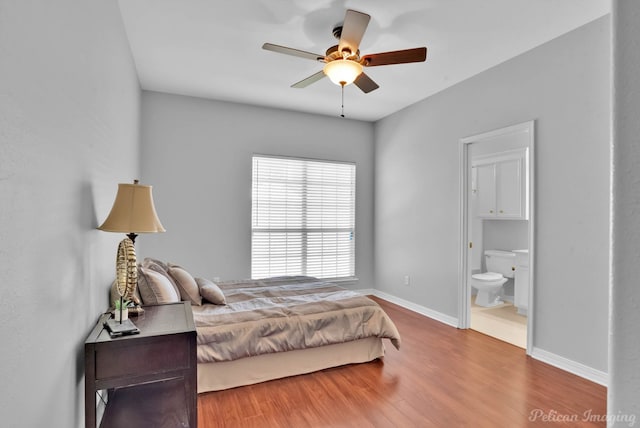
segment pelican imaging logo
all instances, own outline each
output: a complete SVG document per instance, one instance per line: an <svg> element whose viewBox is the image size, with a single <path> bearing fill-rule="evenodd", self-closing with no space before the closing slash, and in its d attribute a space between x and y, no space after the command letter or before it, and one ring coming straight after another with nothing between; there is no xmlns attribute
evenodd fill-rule
<svg viewBox="0 0 640 428"><path fill-rule="evenodd" d="M614 423L620 423L630 427L634 427L636 420L636 414L625 414L620 412L616 414L600 414L594 413L592 409L587 410L581 414L561 413L553 409L548 410L538 409L533 409L530 413L528 419L532 422L567 423L588 422L607 422L608 425Z"/></svg>

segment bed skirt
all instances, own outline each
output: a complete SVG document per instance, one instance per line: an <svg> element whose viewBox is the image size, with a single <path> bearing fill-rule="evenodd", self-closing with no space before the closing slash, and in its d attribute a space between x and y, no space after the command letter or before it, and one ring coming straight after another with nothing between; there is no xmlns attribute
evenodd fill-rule
<svg viewBox="0 0 640 428"><path fill-rule="evenodd" d="M381 339L376 337L371 337L363 339L320 347L277 353L266 354L230 361L207 363L198 363L197 368L197 375L198 393L221 390L258 383L290 376L309 373L328 368L354 363L361 363L374 360L384 355L384 346Z"/></svg>

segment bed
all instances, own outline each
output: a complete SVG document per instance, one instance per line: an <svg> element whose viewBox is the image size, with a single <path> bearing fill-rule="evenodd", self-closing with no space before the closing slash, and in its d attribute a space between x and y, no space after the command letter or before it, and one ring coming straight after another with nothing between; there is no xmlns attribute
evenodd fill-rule
<svg viewBox="0 0 640 428"><path fill-rule="evenodd" d="M358 293L312 277L282 277L261 280L225 281L217 283L226 297L226 305L205 304L193 307L198 343L198 392L220 390L319 370L346 364L371 361L384 355L383 338L387 338L399 350L400 335L390 318L374 301Z"/></svg>
<svg viewBox="0 0 640 428"><path fill-rule="evenodd" d="M258 280L233 280L213 282L205 279L192 277L183 267L146 259L138 268L138 298L145 304L169 303L176 300L190 300L197 332L198 393L227 389L348 364L372 361L385 355L383 339L388 339L399 350L401 338L393 322L377 303L361 294L317 278L302 276L281 277Z"/></svg>

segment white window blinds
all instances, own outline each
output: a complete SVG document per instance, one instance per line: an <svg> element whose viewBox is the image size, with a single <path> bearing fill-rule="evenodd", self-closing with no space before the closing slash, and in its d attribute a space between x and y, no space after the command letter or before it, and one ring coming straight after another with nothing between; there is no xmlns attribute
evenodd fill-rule
<svg viewBox="0 0 640 428"><path fill-rule="evenodd" d="M302 159L253 156L252 216L252 279L285 275L306 275L321 278L342 278L355 276L355 164Z"/></svg>

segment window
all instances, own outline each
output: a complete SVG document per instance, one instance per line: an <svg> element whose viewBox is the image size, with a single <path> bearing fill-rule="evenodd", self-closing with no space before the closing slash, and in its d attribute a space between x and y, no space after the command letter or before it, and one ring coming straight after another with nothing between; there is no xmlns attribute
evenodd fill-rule
<svg viewBox="0 0 640 428"><path fill-rule="evenodd" d="M355 276L355 164L303 159L253 156L252 218L252 278L260 278L285 275L306 275L321 278L346 278Z"/></svg>

